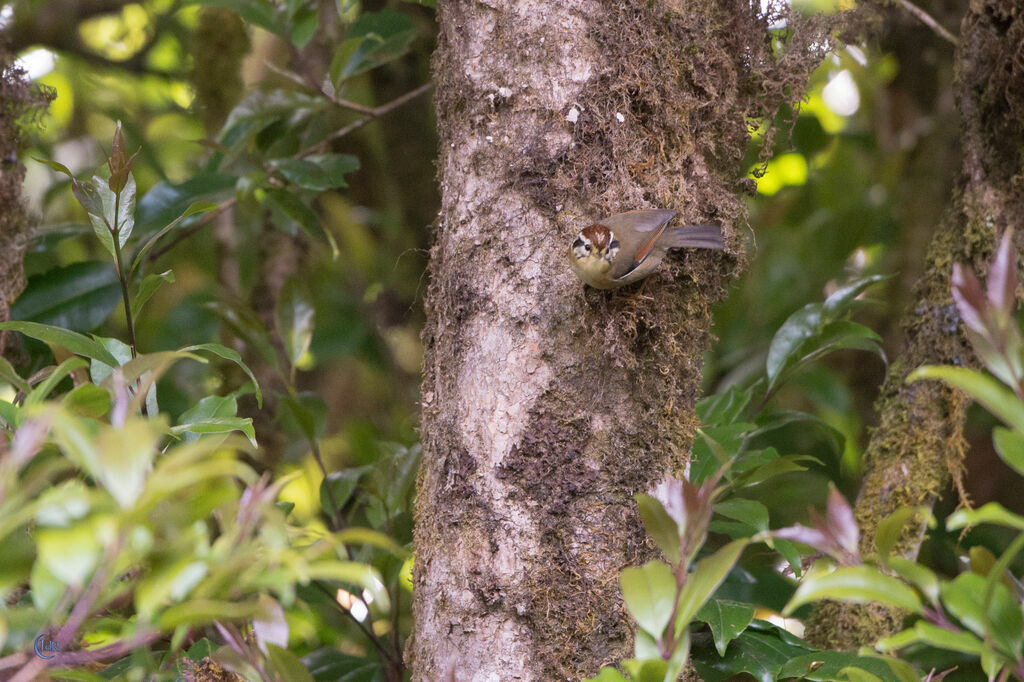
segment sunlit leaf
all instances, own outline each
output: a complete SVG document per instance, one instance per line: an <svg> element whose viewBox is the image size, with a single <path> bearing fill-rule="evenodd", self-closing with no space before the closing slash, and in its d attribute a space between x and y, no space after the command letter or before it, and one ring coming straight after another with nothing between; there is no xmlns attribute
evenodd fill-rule
<svg viewBox="0 0 1024 682"><path fill-rule="evenodd" d="M676 581L671 569L666 563L659 561L651 561L641 567L628 567L623 570L620 576L623 598L629 611L640 627L656 638L661 636L673 613L676 596Z"/></svg>
<svg viewBox="0 0 1024 682"><path fill-rule="evenodd" d="M802 581L791 599L783 611L786 616L803 604L825 599L857 603L879 602L916 613L920 613L922 605L918 596L913 590L897 579L883 573L871 566L861 565L857 566L841 566L830 572L809 574Z"/></svg>

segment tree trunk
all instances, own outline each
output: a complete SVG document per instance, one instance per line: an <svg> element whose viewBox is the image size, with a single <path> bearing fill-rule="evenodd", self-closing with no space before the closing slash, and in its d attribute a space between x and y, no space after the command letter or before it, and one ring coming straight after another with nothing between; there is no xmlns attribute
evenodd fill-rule
<svg viewBox="0 0 1024 682"><path fill-rule="evenodd" d="M791 20L787 47L774 54L767 26L779 16L759 15L747 0L687 4L667 0L603 3L593 0L453 0L439 3L440 38L435 59L442 201L430 266L422 395L424 460L416 509L415 633L409 656L416 680L576 680L630 653L632 627L620 602L618 573L653 556L632 500L667 474L679 474L686 462L697 421L692 410L700 387L701 355L710 342L708 309L741 264L744 211L736 192L747 185L740 162L748 140L747 117L773 117L780 104L797 99L824 46L819 29ZM727 234L728 252L689 251L671 257L648 281L609 293L585 289L569 269L565 254L576 231L603 215L647 207L674 208L683 223L718 222Z"/></svg>
<svg viewBox="0 0 1024 682"><path fill-rule="evenodd" d="M1024 225L1024 190L1020 174L1020 151L1024 146L1024 17L1018 3L1007 0L973 1L963 21L956 58L956 97L963 128L963 167L953 199L927 252L925 272L915 288L914 305L902 323L907 340L900 356L891 365L876 408L881 418L865 453L866 477L855 509L865 553L874 552L874 536L879 522L901 506L932 505L954 473L964 466L963 425L967 403L962 394L936 382L905 384L907 374L922 364L948 364L975 367L979 364L963 335L960 319L950 293L952 263L965 263L979 273L985 273L1000 236L1007 227ZM870 644L902 627L903 613L873 605L860 606L826 603L815 610L807 635L818 646L851 649ZM899 547L906 557L916 557L923 535L923 528L908 528ZM1018 251L1024 242L1024 233L1017 231Z"/></svg>

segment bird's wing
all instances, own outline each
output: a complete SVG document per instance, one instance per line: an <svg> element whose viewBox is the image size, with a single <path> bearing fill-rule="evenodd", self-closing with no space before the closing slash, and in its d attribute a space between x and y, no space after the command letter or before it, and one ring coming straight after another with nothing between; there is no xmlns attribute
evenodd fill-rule
<svg viewBox="0 0 1024 682"><path fill-rule="evenodd" d="M668 223L677 212L670 210L656 210L638 210L617 214L601 221L602 224L608 227L620 242L623 254L632 254L632 258L618 258L610 274L615 279L625 276L638 267L651 253L655 244L665 230Z"/></svg>

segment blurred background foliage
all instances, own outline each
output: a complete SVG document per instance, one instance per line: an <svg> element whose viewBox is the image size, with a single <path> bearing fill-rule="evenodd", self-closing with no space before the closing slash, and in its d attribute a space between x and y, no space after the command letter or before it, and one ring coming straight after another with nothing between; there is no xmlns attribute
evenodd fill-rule
<svg viewBox="0 0 1024 682"><path fill-rule="evenodd" d="M403 546L412 541L408 501L389 512L383 487L415 450L424 274L432 224L439 204L433 166L437 145L430 94L425 92L362 124L365 113L427 84L436 30L432 3L377 0L233 0L120 2L116 0L25 0L0 4L0 26L31 78L57 94L20 156L28 168L25 190L39 225L24 264L30 281L16 314L106 336L126 338L116 281L65 178L31 158L55 159L79 174L103 164L116 122L122 120L130 151L142 147L134 169L140 200L139 231L156 232L165 211L194 201L231 202L229 218L164 238L146 272L173 271L175 282L159 289L136 324L139 348L148 352L214 341L239 349L264 386L269 403L259 412L251 395L240 397L240 413L253 417L262 447L258 467L280 475L298 473L280 494L303 523L323 524L318 493L323 477L302 422L281 398L291 385L315 419L320 452L354 524L386 529ZM891 8L872 45L838 45L816 73L804 100L774 121L752 121L748 174L758 182L749 195L750 225L733 225L749 246L749 268L714 312L715 343L704 370L707 393L747 385L762 374L772 335L793 312L856 276L892 273L857 319L879 332L889 357L899 350L898 324L923 263L923 251L949 197L959 165L958 128L951 93L953 47L907 13ZM886 367L878 356L841 350L792 379L773 399L777 408L811 411L846 437L844 451L807 473L781 476L771 490L772 519L784 523L806 518L806 505L824 503L831 479L849 497L855 495L876 392ZM236 390L246 378L227 365L212 373L180 362L159 383L161 406L173 422L202 397ZM358 159L340 181L321 187L307 177L297 190L315 217L274 194L295 170L279 163L340 130L322 150ZM997 499L1019 511L1023 502L1009 490L987 439L992 423L980 415L975 426L968 486L978 502ZM294 637L364 653L367 645L350 623L327 608L292 613ZM316 315L309 342L289 372L278 337L281 299L300 302ZM796 427L778 433L778 450L814 455L815 438ZM46 348L25 339L17 354L24 376L53 361ZM937 0L926 7L943 26L956 27L966 2ZM959 539L941 537L923 551L941 565ZM394 623L373 623L371 629L408 628L408 597ZM802 11L834 11L845 4L806 0ZM765 163L759 154L768 141L776 154ZM31 304L41 290L49 305ZM71 283L54 294L54 282Z"/></svg>

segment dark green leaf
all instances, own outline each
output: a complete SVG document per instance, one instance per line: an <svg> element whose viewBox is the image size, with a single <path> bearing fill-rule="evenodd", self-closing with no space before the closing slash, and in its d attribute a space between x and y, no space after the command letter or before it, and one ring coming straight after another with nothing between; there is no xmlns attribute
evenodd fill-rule
<svg viewBox="0 0 1024 682"><path fill-rule="evenodd" d="M276 207L286 216L292 220L305 232L312 237L324 240L331 246L332 258L337 259L339 252L336 242L330 231L324 230L316 214L300 199L293 193L285 190L275 189L267 189L266 193L267 201L272 207Z"/></svg>
<svg viewBox="0 0 1024 682"><path fill-rule="evenodd" d="M768 633L752 629L748 629L731 643L724 656L719 656L715 650L709 648L707 654L699 655L696 651L692 656L692 662L704 682L723 682L734 678L741 673L748 674L760 682L775 682L777 672L791 659L806 653L811 647L795 645L782 638L776 633Z"/></svg>
<svg viewBox="0 0 1024 682"><path fill-rule="evenodd" d="M742 523L749 531L746 535L751 535L768 530L769 518L768 509L760 502L738 498L733 498L714 504L714 511L718 514Z"/></svg>
<svg viewBox="0 0 1024 682"><path fill-rule="evenodd" d="M316 682L381 682L383 673L380 662L360 656L355 656L338 651L335 647L323 647L312 652L303 657L302 661L306 666Z"/></svg>
<svg viewBox="0 0 1024 682"><path fill-rule="evenodd" d="M850 303L866 289L876 283L889 279L888 275L874 275L855 280L832 293L824 302L823 311L827 319L834 319L846 311Z"/></svg>
<svg viewBox="0 0 1024 682"><path fill-rule="evenodd" d="M796 363L801 346L817 332L822 322L822 306L818 304L808 304L803 308L793 313L783 324L775 334L770 344L766 364L766 370L769 381L769 390L774 387L780 378L784 370Z"/></svg>
<svg viewBox="0 0 1024 682"><path fill-rule="evenodd" d="M78 333L61 328L29 321L9 321L0 323L0 330L7 329L17 331L43 342L62 347L73 353L92 358L113 367L118 367L118 362L109 351L96 341Z"/></svg>
<svg viewBox="0 0 1024 682"><path fill-rule="evenodd" d="M26 320L52 325L75 331L92 331L111 314L121 300L120 286L115 269L109 262L89 261L56 268L30 278L25 289L12 306L11 315L13 319Z"/></svg>
<svg viewBox="0 0 1024 682"><path fill-rule="evenodd" d="M331 77L336 84L396 58L405 52L415 36L415 25L410 17L391 9L385 9L378 12L365 12L350 26L348 34L339 47L331 66Z"/></svg>
<svg viewBox="0 0 1024 682"><path fill-rule="evenodd" d="M357 157L346 154L324 154L322 155L309 156L299 159L291 158L272 161L271 165L287 179L305 189L316 191L324 191L330 189L348 187L344 175L359 169L360 163Z"/></svg>
<svg viewBox="0 0 1024 682"><path fill-rule="evenodd" d="M894 671L884 659L878 657L860 656L854 653L834 651L815 651L815 652L795 657L781 667L778 678L795 678L813 681L832 681L845 678L839 672L845 668L858 668L886 681L895 679Z"/></svg>
<svg viewBox="0 0 1024 682"><path fill-rule="evenodd" d="M219 202L230 196L233 192L236 180L234 176L205 172L199 174L184 182L176 185L165 182L156 183L138 202L136 218L138 234L147 235L155 232L168 225L198 203L202 206L204 202Z"/></svg>
<svg viewBox="0 0 1024 682"><path fill-rule="evenodd" d="M705 427L730 424L739 418L744 408L748 405L752 395L752 389L734 386L724 392L713 394L702 399L698 402L695 409Z"/></svg>
<svg viewBox="0 0 1024 682"><path fill-rule="evenodd" d="M354 468L344 469L332 472L322 480L320 488L320 503L323 510L329 517L334 518L344 507L356 489L361 478L373 470L373 466L364 466Z"/></svg>
<svg viewBox="0 0 1024 682"><path fill-rule="evenodd" d="M725 655L728 644L747 628L752 621L755 613L755 608L753 604L724 600L711 599L696 614L695 619L707 623L711 629L716 648L721 656Z"/></svg>
<svg viewBox="0 0 1024 682"><path fill-rule="evenodd" d="M255 448L257 444L254 429L251 418L231 417L218 417L214 418L197 419L172 427L170 431L175 435L192 435L196 436L212 434L221 434L236 431L241 431Z"/></svg>

